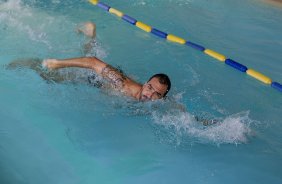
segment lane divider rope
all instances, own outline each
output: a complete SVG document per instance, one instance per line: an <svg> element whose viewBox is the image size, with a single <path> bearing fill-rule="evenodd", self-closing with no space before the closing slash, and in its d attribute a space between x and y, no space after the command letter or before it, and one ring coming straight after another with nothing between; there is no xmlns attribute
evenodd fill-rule
<svg viewBox="0 0 282 184"><path fill-rule="evenodd" d="M189 46L206 54L213 58L225 63L226 64L262 82L281 92L282 92L282 86L281 84L277 82L273 82L272 79L257 71L253 69L248 68L245 66L229 58L225 58L227 57L215 51L204 47L200 45L184 39L175 35L166 33L142 22L137 20L131 16L127 15L120 11L107 5L107 4L103 3L98 0L89 0L90 3L97 6L106 11L121 18L125 21L133 25L146 32L152 33L153 34L159 37L167 40L173 42L180 44Z"/></svg>

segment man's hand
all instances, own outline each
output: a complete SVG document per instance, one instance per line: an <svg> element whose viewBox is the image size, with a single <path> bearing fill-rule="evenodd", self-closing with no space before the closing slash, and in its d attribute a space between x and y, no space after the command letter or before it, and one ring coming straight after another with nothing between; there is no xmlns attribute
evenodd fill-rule
<svg viewBox="0 0 282 184"><path fill-rule="evenodd" d="M58 68L57 64L58 66L58 60L54 59L45 59L44 61L43 59L42 65L44 68L53 69L54 69Z"/></svg>

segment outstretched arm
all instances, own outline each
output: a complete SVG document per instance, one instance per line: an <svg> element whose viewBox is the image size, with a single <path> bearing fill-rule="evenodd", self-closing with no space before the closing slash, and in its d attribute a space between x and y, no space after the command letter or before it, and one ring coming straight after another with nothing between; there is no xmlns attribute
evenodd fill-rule
<svg viewBox="0 0 282 184"><path fill-rule="evenodd" d="M60 60L54 59L48 59L43 61L43 66L44 66L50 69L56 69L70 67L76 67L93 69L96 73L109 80L112 85L116 88L117 88L121 89L125 87L125 85L135 83L125 76L115 68L107 64L95 57L86 57L82 58L76 58Z"/></svg>
<svg viewBox="0 0 282 184"><path fill-rule="evenodd" d="M97 74L101 74L103 70L107 65L107 64L100 60L95 57L86 57L82 58L76 58L60 60L54 59L47 59L43 61L43 66L47 67L49 69L56 69L70 67L76 67L94 69Z"/></svg>

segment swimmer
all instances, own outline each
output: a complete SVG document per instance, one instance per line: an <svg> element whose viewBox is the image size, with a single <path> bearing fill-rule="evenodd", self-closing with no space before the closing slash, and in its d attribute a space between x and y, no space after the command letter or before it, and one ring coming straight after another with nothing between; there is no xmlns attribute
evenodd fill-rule
<svg viewBox="0 0 282 184"><path fill-rule="evenodd" d="M117 69L111 66L97 58L93 57L84 57L82 58L76 58L60 60L54 59L47 59L43 61L42 65L52 71L62 68L73 67L87 68L93 70L99 75L106 79L111 85L111 89L117 90L130 97L139 101L145 102L146 101L152 101L162 99L166 96L169 91L171 87L171 83L169 77L165 74L159 73L161 74L156 74L150 77L148 81L143 85L133 80L126 76ZM218 123L218 120L211 119L207 119L199 116L194 116L195 120L201 123L205 126L212 125ZM184 111L187 111L182 105L178 104L174 104L174 108Z"/></svg>
<svg viewBox="0 0 282 184"><path fill-rule="evenodd" d="M171 87L171 83L169 77L165 74L159 73L161 74L156 74L149 78L149 80L143 85L131 79L123 74L117 69L95 57L84 57L82 58L76 58L60 60L54 59L47 59L43 61L42 65L52 71L57 69L69 67L73 67L86 68L94 70L96 74L101 76L106 79L110 83L112 88L116 90L121 92L126 95L140 101L151 101L164 98L169 91Z"/></svg>
<svg viewBox="0 0 282 184"><path fill-rule="evenodd" d="M92 69L96 74L101 76L109 82L111 88L115 90L119 91L128 96L141 101L147 101L160 99L164 98L169 91L171 86L170 80L168 76L164 74L158 74L154 75L143 85L133 80L126 76L119 70L115 68L95 57L83 57L79 58L76 58L60 60L54 59L45 59L42 63L37 59L18 60L11 63L6 67L11 69L15 68L24 67L32 69L38 73L42 78L48 81L61 82L75 77L73 76L63 76L57 69L70 67L74 67ZM82 26L77 30L89 38L94 39L96 35L96 27L94 23L88 22ZM44 70L41 66L49 69L48 71Z"/></svg>
<svg viewBox="0 0 282 184"><path fill-rule="evenodd" d="M95 57L85 57L81 58L77 58L61 60L51 59L44 60L42 64L45 67L52 70L61 68L72 67L86 68L94 70L97 74L108 80L112 87L126 95L138 100L143 101L153 100L160 99L166 96L166 95L170 89L171 84L168 76L164 74L157 74L151 77L146 83L142 85L131 79L127 77L117 69L111 66L106 63ZM96 25L91 22L85 22L79 29L78 27L78 32L83 34L88 37L94 40L96 36ZM89 43L84 46L85 52L86 53L91 49L92 45Z"/></svg>
<svg viewBox="0 0 282 184"><path fill-rule="evenodd" d="M115 90L119 91L127 96L128 96L139 101L152 101L162 99L166 96L169 91L171 87L171 83L169 77L165 74L160 73L152 76L145 84L141 84L133 80L126 76L119 70L115 68L101 60L95 57L83 57L79 58L76 58L60 60L56 59L47 59L42 62L38 59L17 60L11 63L6 67L10 69L24 67L32 69L38 73L41 77L47 81L54 82L62 82L66 80L71 80L76 77L72 75L66 76L63 75L57 70L61 68L74 67L91 69L97 74L109 81L110 87ZM77 30L82 33L86 36L95 41L96 33L96 24L89 22L87 22ZM203 123L204 126L210 125L216 122L208 120L195 116L195 120L199 122ZM184 107L177 105L176 109L177 108L186 111ZM86 50L91 46L89 43L85 45ZM43 67L48 69L47 71L42 68Z"/></svg>

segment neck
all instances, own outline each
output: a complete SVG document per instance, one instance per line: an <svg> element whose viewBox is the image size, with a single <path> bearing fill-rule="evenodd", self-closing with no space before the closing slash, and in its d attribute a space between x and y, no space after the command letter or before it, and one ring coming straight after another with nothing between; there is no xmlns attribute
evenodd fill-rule
<svg viewBox="0 0 282 184"><path fill-rule="evenodd" d="M141 86L140 88L133 91L132 90L132 95L131 96L137 100L139 100L141 96L142 88Z"/></svg>

